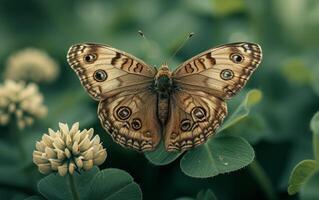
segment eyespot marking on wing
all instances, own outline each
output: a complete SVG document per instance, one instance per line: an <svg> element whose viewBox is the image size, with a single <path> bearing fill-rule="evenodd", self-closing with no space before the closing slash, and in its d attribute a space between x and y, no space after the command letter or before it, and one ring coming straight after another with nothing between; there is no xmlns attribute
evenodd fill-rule
<svg viewBox="0 0 319 200"><path fill-rule="evenodd" d="M118 108L116 112L118 118L122 120L124 120L128 119L131 115L132 111L129 107L125 106L122 106Z"/></svg>
<svg viewBox="0 0 319 200"><path fill-rule="evenodd" d="M93 78L98 82L102 82L106 80L107 80L108 76L108 74L104 71L106 70L98 69L100 70L96 70L93 75Z"/></svg>
<svg viewBox="0 0 319 200"><path fill-rule="evenodd" d="M91 64L95 62L97 60L98 56L96 53L90 53L85 55L84 55L83 59L85 63Z"/></svg>
<svg viewBox="0 0 319 200"><path fill-rule="evenodd" d="M231 80L234 76L234 72L232 70L228 69L225 69L221 71L220 75L221 79L226 80Z"/></svg>
<svg viewBox="0 0 319 200"><path fill-rule="evenodd" d="M201 120L200 121L206 118L207 113L205 109L204 108L200 106L197 106L193 108L191 112L192 116L197 120Z"/></svg>
<svg viewBox="0 0 319 200"><path fill-rule="evenodd" d="M230 54L230 58L234 64L235 63L238 64L238 63L242 63L244 61L244 57L240 54L238 53L232 53L234 54Z"/></svg>
<svg viewBox="0 0 319 200"><path fill-rule="evenodd" d="M140 119L138 118L134 118L131 123L132 128L137 131L138 129L139 131L142 127L142 123Z"/></svg>
<svg viewBox="0 0 319 200"><path fill-rule="evenodd" d="M181 131L188 131L191 127L191 121L188 119L183 119L180 123L180 127Z"/></svg>

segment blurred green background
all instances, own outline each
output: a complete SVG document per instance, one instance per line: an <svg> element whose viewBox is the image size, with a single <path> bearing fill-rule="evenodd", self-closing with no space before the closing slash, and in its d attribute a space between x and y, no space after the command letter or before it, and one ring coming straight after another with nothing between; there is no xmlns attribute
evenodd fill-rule
<svg viewBox="0 0 319 200"><path fill-rule="evenodd" d="M32 0L28 1L0 0L0 71L3 75L9 55L30 46L46 51L59 65L60 73L56 81L46 84L39 84L40 90L48 107L48 114L45 119L36 121L34 125L24 130L23 142L30 159L28 170L33 173L32 180L14 172L12 164L8 165L8 154L13 153L4 146L11 146L5 142L9 127L0 127L0 154L6 154L6 159L0 159L0 199L19 199L36 194L36 183L41 176L32 163L32 153L35 143L48 128L57 129L59 121L71 123L79 121L81 129L93 127L101 137L108 152L108 157L102 168L120 168L130 173L141 187L145 199L173 199L183 196L195 197L200 190L210 188L219 199L267 199L261 186L256 181L250 170L245 168L235 172L211 178L201 179L190 178L181 172L178 161L162 167L152 165L142 154L127 150L112 142L111 138L102 128L96 115L97 103L90 99L81 86L75 74L66 62L66 54L70 46L75 43L90 42L107 44L132 54L153 65L159 66L185 38L189 32L195 32L194 36L169 64L173 68L186 59L216 45L232 42L246 41L260 44L263 50L263 60L244 90L230 102L230 110L248 89L257 88L263 92L263 99L253 112L250 123L243 123L228 130L249 135L256 153L256 157L269 179L278 199L298 199L298 195L290 196L286 193L289 175L293 167L301 160L312 157L311 136L309 122L314 113L319 110L319 2L315 0L195 0L151 0L71 1L48 1ZM141 29L149 40L150 47L138 34ZM2 83L5 76L1 76Z"/></svg>

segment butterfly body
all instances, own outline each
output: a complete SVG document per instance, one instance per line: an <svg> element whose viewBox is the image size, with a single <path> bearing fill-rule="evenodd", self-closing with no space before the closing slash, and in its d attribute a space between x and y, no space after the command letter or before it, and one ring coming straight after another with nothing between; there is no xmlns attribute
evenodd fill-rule
<svg viewBox="0 0 319 200"><path fill-rule="evenodd" d="M158 114L158 118L163 126L164 125L165 125L167 121L169 108L169 99L170 95L173 91L172 78L172 72L171 72L166 64L165 64L160 67L155 76L155 90L157 93L157 102L158 108L157 112Z"/></svg>
<svg viewBox="0 0 319 200"><path fill-rule="evenodd" d="M175 71L170 71L166 63L157 70L139 59L129 54L106 45L94 44L79 44L71 47L67 56L69 64L75 71L84 87L94 100L99 101L98 115L102 125L109 133L114 141L125 147L133 148L139 151L153 151L162 139L168 151L184 151L204 143L218 128L227 114L227 108L225 100L230 98L238 92L244 86L251 75L261 61L261 49L257 44L249 43L231 43L210 49L184 62Z"/></svg>

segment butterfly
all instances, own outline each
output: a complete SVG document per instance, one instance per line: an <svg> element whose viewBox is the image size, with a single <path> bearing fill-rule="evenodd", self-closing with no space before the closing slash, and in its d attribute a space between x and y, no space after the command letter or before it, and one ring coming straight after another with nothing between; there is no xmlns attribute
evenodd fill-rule
<svg viewBox="0 0 319 200"><path fill-rule="evenodd" d="M225 101L235 95L246 83L261 61L262 57L261 46L253 43L242 42L222 45L205 51L181 64L176 70L170 71L168 65L164 64L158 69L131 55L107 45L83 43L71 46L67 54L68 63L76 73L85 89L94 100L99 101L98 116L103 127L110 134L114 141L124 147L132 148L139 151L153 151L162 139L167 151L183 151L188 150L206 142L208 138L214 134L223 121L227 113L227 106Z"/></svg>

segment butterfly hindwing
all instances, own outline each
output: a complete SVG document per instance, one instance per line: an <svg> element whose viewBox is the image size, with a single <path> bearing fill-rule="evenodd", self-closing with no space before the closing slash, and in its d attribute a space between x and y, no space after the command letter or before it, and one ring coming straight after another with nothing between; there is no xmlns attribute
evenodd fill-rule
<svg viewBox="0 0 319 200"><path fill-rule="evenodd" d="M139 151L149 151L154 149L158 144L160 140L161 132L160 123L156 120L156 108L157 95L147 90L141 90L134 93L123 95L125 94L118 95L104 100L99 103L98 114L102 125L111 135L114 141L125 147L132 148Z"/></svg>
<svg viewBox="0 0 319 200"><path fill-rule="evenodd" d="M165 127L165 146L168 151L176 151L174 150L183 151L195 147L207 141L208 137L214 134L216 129L218 128L227 114L227 108L225 102L217 97L215 97L202 91L188 90L181 89L173 94L170 99L170 114L168 120L168 122Z"/></svg>

